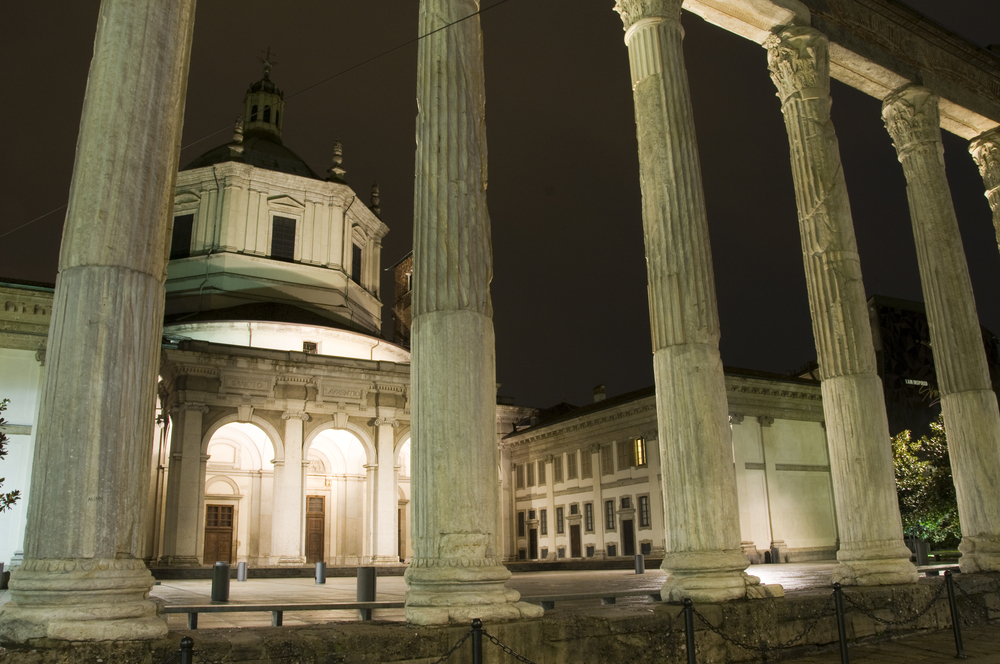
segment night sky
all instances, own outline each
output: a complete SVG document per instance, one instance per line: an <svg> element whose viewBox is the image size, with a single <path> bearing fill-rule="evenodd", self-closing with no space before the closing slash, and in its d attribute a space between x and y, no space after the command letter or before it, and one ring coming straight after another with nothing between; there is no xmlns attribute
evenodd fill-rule
<svg viewBox="0 0 1000 664"><path fill-rule="evenodd" d="M528 406L590 402L592 386L606 383L609 397L653 384L634 119L627 54L621 23L611 0L485 0L484 27L489 155L489 200L496 270L492 286L500 393ZM329 166L334 140L342 140L348 181L365 201L374 179L380 183L382 218L391 230L384 243L382 265L389 266L410 249L412 234L416 44L409 45L319 85L313 85L415 38L417 27L417 0L264 2L259 0L201 0L198 7L188 90L181 165L229 139L246 87L261 76L260 56L267 46L277 53L272 79L285 93L284 143L322 174ZM722 357L725 365L785 373L815 358L784 125L762 47L685 14L686 52L704 177L722 332ZM43 1L5 6L5 146L0 185L0 235L66 203L99 1ZM867 294L922 300L902 171L880 116L880 101L833 81L833 112L850 193ZM1000 258L983 185L963 139L945 133L946 162L982 324L1000 334ZM0 238L0 276L51 282L55 277L64 210ZM911 0L908 4L981 46L1000 42L1000 4L993 0ZM384 327L390 331L391 280L383 278Z"/></svg>

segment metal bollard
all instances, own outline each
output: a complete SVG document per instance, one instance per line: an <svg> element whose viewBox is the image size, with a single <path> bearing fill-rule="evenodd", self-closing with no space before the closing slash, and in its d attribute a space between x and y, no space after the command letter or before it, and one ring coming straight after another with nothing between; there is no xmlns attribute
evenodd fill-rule
<svg viewBox="0 0 1000 664"><path fill-rule="evenodd" d="M950 608L957 653L955 658L966 659L967 657L964 652L964 650L961 633L960 622L955 595L953 575L951 571L948 570L944 572Z"/></svg>
<svg viewBox="0 0 1000 664"><path fill-rule="evenodd" d="M315 562L315 584L319 585L326 583L326 562Z"/></svg>
<svg viewBox="0 0 1000 664"><path fill-rule="evenodd" d="M372 602L376 601L376 567L357 567L357 602ZM371 620L372 609L360 609L361 620Z"/></svg>
<svg viewBox="0 0 1000 664"><path fill-rule="evenodd" d="M179 664L193 664L193 639L190 637L183 637L180 643Z"/></svg>
<svg viewBox="0 0 1000 664"><path fill-rule="evenodd" d="M238 563L237 570L237 582L243 582L247 581L247 562L243 561Z"/></svg>
<svg viewBox="0 0 1000 664"><path fill-rule="evenodd" d="M687 660L688 664L696 664L695 648L693 605L692 600L688 598L683 600L685 619L686 647L687 653Z"/></svg>
<svg viewBox="0 0 1000 664"><path fill-rule="evenodd" d="M645 569L644 560L644 554L635 554L635 574L644 574Z"/></svg>
<svg viewBox="0 0 1000 664"><path fill-rule="evenodd" d="M217 561L212 569L211 601L229 602L230 586L230 566L228 562L221 561Z"/></svg>
<svg viewBox="0 0 1000 664"><path fill-rule="evenodd" d="M840 583L834 583L833 586L835 594L835 604L837 617L840 646L842 664L850 664L847 641L845 619L843 607L842 587Z"/></svg>
<svg viewBox="0 0 1000 664"><path fill-rule="evenodd" d="M482 664L482 620L477 618L472 620L472 637L473 659L473 664Z"/></svg>

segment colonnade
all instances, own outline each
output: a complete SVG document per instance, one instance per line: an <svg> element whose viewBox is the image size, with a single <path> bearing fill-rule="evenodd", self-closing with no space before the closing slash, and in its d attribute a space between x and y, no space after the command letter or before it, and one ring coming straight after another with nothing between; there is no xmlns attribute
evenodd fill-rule
<svg viewBox="0 0 1000 664"><path fill-rule="evenodd" d="M167 629L147 595L153 581L138 556L148 466L169 221L193 23L193 0L104 0L87 92L60 263L32 482L24 563L11 580L12 601L0 610L0 639L14 642L41 637L72 640L139 639L163 636ZM421 0L418 63L412 374L414 559L407 573L406 619L421 624L540 616L503 585L510 575L501 563L498 462L495 440L495 358L489 286L492 268L486 177L482 35L474 0ZM689 92L682 54L681 0L619 0L616 6L625 25L635 102L666 523L665 598L716 601L762 594L741 553L711 254ZM887 426L865 317L861 274L835 135L829 119L829 64L826 37L805 25L779 26L765 44L788 130L813 326L819 358L841 537L839 579L852 584L904 583L917 579L905 549L893 490ZM1000 414L987 380L971 290L942 162L936 96L909 85L885 98L884 115L906 177L964 529L962 569L1000 570L1000 504L995 493L1000 471ZM991 133L972 144L997 211L996 136ZM286 419L290 438L303 421L292 411Z"/></svg>

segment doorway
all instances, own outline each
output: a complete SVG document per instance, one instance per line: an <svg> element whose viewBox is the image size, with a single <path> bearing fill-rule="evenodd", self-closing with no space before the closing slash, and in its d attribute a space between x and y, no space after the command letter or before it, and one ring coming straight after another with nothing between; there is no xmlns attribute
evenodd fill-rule
<svg viewBox="0 0 1000 664"><path fill-rule="evenodd" d="M529 530L529 559L534 560L538 559L538 530L534 528Z"/></svg>
<svg viewBox="0 0 1000 664"><path fill-rule="evenodd" d="M622 531L621 535L622 539L623 555L628 556L635 556L635 542L633 524L633 520L629 519L621 521Z"/></svg>
<svg viewBox="0 0 1000 664"><path fill-rule="evenodd" d="M325 519L325 496L307 496L306 533L306 557L309 564L324 561Z"/></svg>
<svg viewBox="0 0 1000 664"><path fill-rule="evenodd" d="M206 512L203 563L210 565L220 561L230 563L232 562L233 526L234 505L206 505Z"/></svg>
<svg viewBox="0 0 1000 664"><path fill-rule="evenodd" d="M574 525L570 525L570 558L578 558L582 557L581 546L580 526L578 523Z"/></svg>

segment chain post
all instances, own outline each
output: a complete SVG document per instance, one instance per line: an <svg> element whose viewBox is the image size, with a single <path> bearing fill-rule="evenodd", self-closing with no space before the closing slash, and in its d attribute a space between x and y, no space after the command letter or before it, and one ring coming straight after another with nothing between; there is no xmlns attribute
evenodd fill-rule
<svg viewBox="0 0 1000 664"><path fill-rule="evenodd" d="M965 654L961 635L960 620L958 612L954 589L954 581L952 572L948 569L944 574L948 595L952 621L957 653L955 658L965 659L967 658Z"/></svg>
<svg viewBox="0 0 1000 664"><path fill-rule="evenodd" d="M687 660L688 664L696 664L695 649L694 622L694 613L693 602L689 597L683 600L685 619L686 645L687 653Z"/></svg>
<svg viewBox="0 0 1000 664"><path fill-rule="evenodd" d="M842 664L850 664L847 641L845 619L843 605L843 600L842 587L840 583L833 583L839 638Z"/></svg>
<svg viewBox="0 0 1000 664"><path fill-rule="evenodd" d="M473 664L482 664L482 628L483 624L481 619L473 619L471 624L472 632Z"/></svg>
<svg viewBox="0 0 1000 664"><path fill-rule="evenodd" d="M194 643L192 637L182 637L180 644L180 664L193 664L193 657L194 653L193 648Z"/></svg>

